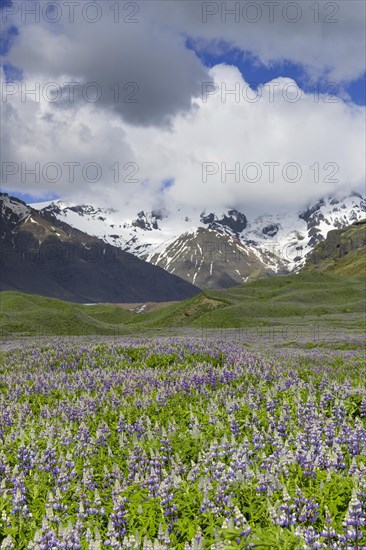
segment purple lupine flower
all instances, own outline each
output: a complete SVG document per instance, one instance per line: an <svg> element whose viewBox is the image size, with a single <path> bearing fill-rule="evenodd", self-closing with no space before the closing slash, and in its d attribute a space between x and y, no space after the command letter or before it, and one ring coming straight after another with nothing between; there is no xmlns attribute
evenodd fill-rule
<svg viewBox="0 0 366 550"><path fill-rule="evenodd" d="M312 526L296 531L301 537L304 541L304 545L302 547L303 550L318 550L324 548L323 544L319 539L320 536L315 530Z"/></svg>
<svg viewBox="0 0 366 550"><path fill-rule="evenodd" d="M352 495L343 524L344 530L345 539L353 544L356 548L359 546L359 542L364 538L363 534L360 528L366 526L366 516L364 507L363 507L358 495L356 489L353 489Z"/></svg>
<svg viewBox="0 0 366 550"><path fill-rule="evenodd" d="M28 519L32 517L31 511L29 511L26 493L25 481L24 474L20 473L19 475L17 472L17 466L14 470L13 475L11 479L13 485L12 492L12 507L11 514L14 515L19 514L22 518Z"/></svg>

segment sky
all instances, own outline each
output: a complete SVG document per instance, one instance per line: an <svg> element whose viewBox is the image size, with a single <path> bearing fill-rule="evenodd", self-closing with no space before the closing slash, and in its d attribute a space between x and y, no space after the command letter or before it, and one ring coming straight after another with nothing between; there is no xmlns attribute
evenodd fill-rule
<svg viewBox="0 0 366 550"><path fill-rule="evenodd" d="M128 1L23 1L1 0L1 38L2 189L30 202L60 199L78 203L118 207L125 212L147 210L163 205L168 209L177 203L213 209L238 208L259 213L284 209L300 210L326 195L343 196L353 192L365 193L365 3L357 0L345 2L281 1Z"/></svg>

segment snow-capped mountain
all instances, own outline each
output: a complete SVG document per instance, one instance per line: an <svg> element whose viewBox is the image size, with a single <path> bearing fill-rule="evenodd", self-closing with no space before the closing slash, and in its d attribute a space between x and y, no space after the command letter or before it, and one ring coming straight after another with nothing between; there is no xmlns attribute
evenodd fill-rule
<svg viewBox="0 0 366 550"><path fill-rule="evenodd" d="M193 296L199 292L198 288L159 267L144 261L131 254L77 229L60 220L49 210L40 211L32 208L19 199L0 192L0 290L12 290L84 303L106 302L121 303L127 302L131 303L179 300Z"/></svg>
<svg viewBox="0 0 366 550"><path fill-rule="evenodd" d="M162 209L153 211L141 210L133 217L128 217L119 209L106 209L89 205L78 205L62 202L41 203L31 206L54 215L58 219L78 229L103 240L167 270L202 288L223 288L265 276L295 272L303 267L307 255L317 243L326 238L327 231L344 227L364 217L366 212L366 199L355 193L340 200L333 197L324 198L300 212L294 213L283 212L269 213L254 217L233 208L220 212L212 212L190 207L178 206L168 212Z"/></svg>
<svg viewBox="0 0 366 550"><path fill-rule="evenodd" d="M31 215L31 208L21 201L17 199L6 194L2 194L0 202L0 211L1 229L0 236L3 240L5 233L5 221L6 223L7 229L13 232L16 227L21 223L26 221Z"/></svg>

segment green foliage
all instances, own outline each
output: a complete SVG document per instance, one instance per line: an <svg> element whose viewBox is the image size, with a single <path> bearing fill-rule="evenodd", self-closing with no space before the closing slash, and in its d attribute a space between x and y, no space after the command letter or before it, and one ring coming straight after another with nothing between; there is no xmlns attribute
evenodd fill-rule
<svg viewBox="0 0 366 550"><path fill-rule="evenodd" d="M141 335L172 327L213 328L268 327L285 324L291 329L298 326L300 321L311 328L316 318L328 324L338 319L341 325L358 315L360 319L359 324L363 327L365 306L365 284L363 280L346 278L315 272L303 272L297 275L269 278L224 290L214 290L206 291L190 299L146 313L133 313L121 307L100 305L88 306L13 292L1 292L0 324L3 338L18 333L43 336L52 334L75 335L101 334L119 337L125 335Z"/></svg>
<svg viewBox="0 0 366 550"><path fill-rule="evenodd" d="M0 393L2 421L1 427L0 472L3 477L0 493L0 543L8 535L15 541L15 548L27 549L48 516L48 526L56 531L79 522L83 522L82 550L87 550L86 529L105 542L119 497L126 500L124 507L128 536L138 532L140 540L163 538L171 526L169 547L181 550L196 537L202 536L205 548L214 548L219 541L228 549L264 548L301 550L304 546L300 529L311 527L318 533L322 532L329 512L333 527L339 535L344 532L344 521L366 465L362 444L356 447L366 428L363 353L316 351L311 355L291 357L250 354L234 346L177 342L135 345L129 342L113 346L103 343L66 350L59 346L9 352L0 355ZM24 517L14 509L15 480L22 484L31 516ZM309 508L316 502L317 513L311 520L300 516L305 513L296 500L301 497ZM162 497L165 481L175 510L174 519L170 523L166 492ZM292 506L296 517L293 524L285 524L283 506ZM99 497L105 514L85 513L88 500L95 508ZM55 494L67 508L63 514L51 506ZM59 512L62 520L54 519ZM360 530L366 535L364 524Z"/></svg>

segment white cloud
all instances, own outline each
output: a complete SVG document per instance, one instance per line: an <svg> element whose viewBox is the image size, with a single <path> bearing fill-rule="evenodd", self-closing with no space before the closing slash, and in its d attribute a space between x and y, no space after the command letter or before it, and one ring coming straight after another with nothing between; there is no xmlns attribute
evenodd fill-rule
<svg viewBox="0 0 366 550"><path fill-rule="evenodd" d="M25 85L30 90L38 81L42 92L48 81L54 81L60 85L74 80L82 83L95 82L102 89L102 97L95 103L86 102L85 96L76 93L77 102L49 102L41 92L39 103L29 97L23 102L19 92L9 96L2 105L4 141L2 156L5 162L23 163L30 168L38 161L43 168L47 163L57 163L63 168L62 178L53 182L41 175L38 183L29 175L22 184L21 171L3 183L7 188L34 194L51 191L79 202L101 202L145 208L160 202L183 202L204 207L240 206L244 209L261 210L286 205L298 208L322 195L364 190L364 108L340 101L329 103L326 98L303 94L300 101L290 102L294 94L302 94L294 82L284 78L267 84L261 99L254 103L242 96L246 84L236 67L220 65L208 71L194 54L185 47L184 40L188 35L204 48L220 48L222 40L256 56L265 63L287 59L305 65L310 75L328 73L329 79L351 79L357 77L364 67L363 2L339 3L338 23L315 23L309 2L301 2L303 18L293 25L280 17L271 24L265 16L257 23L221 21L221 13L216 14L202 23L202 2L139 2L139 24L113 24L110 2L103 2L103 18L94 25L78 17L72 25L62 20L58 25L28 23L20 27L20 34L7 60L24 69ZM290 183L281 176L284 166L290 162L300 164L302 176L298 182ZM101 180L93 183L80 172L90 162L98 162L102 171ZM248 163L258 164L262 174L257 183L243 181L242 172ZM122 87L127 81L138 84L138 103L122 101L125 96ZM213 80L218 84L219 92L203 101L200 97L202 84ZM230 170L239 162L240 182L228 175L226 183L222 182L221 162ZM202 182L203 162L217 163L219 172ZM231 89L238 85L240 90L238 103L230 94L223 103L220 91L224 85ZM174 178L175 184L164 192L164 197L159 191L163 179ZM75 182L70 182L68 163L74 161L81 164L75 168ZM277 162L274 181L270 182L268 162ZM109 86L116 82L121 86L119 102ZM331 182L332 166L326 163L338 164L337 183ZM319 163L319 182L315 181L315 163ZM116 172L109 167L118 165L120 171L117 183ZM265 13L265 2L258 3ZM271 103L269 89L274 90Z"/></svg>
<svg viewBox="0 0 366 550"><path fill-rule="evenodd" d="M144 128L125 124L110 110L88 105L66 110L54 109L48 101L22 103L18 96L11 97L3 107L7 140L4 146L3 160L24 163L29 170L39 161L41 168L41 179L38 184L30 174L21 185L21 170L12 178L8 178L8 186L30 193L53 192L80 202L94 201L121 206L127 202L136 209L159 205L164 199L167 203L178 202L210 208L239 206L246 210L264 211L283 206L298 208L324 195L364 190L364 108L341 102L327 103L321 95L315 103L313 94L305 95L290 79L280 79L268 84L257 102L249 102L240 94L238 104L234 95L228 95L224 103L220 91L223 82L229 90L238 86L241 92L246 89L246 84L236 67L218 65L210 71L219 91L204 102L198 97L192 99L193 109L187 114L176 116L170 128ZM97 162L102 172L101 181L91 183L95 173L92 169L83 176L81 169L91 162ZM42 169L48 163L58 163L62 169L62 178L54 182L50 181L56 172L51 168L42 179ZM203 163L216 163L217 173L202 180ZM295 172L290 166L285 173L287 163L297 163L301 168L301 176L298 182L285 181L294 178ZM239 166L239 182L230 173L223 183L222 162L229 171ZM176 183L162 194L158 192L162 181L173 177ZM70 182L68 163L75 161L81 164L75 168L75 182ZM256 168L248 168L248 163L255 163L259 169L260 180L253 182ZM117 164L119 168L119 182L114 181L116 172L109 167ZM280 163L272 169L274 178L271 182L269 162ZM326 163L333 163L340 168L331 178L334 168ZM316 162L319 167L319 182L315 177ZM292 102L285 99L301 96L298 102Z"/></svg>
<svg viewBox="0 0 366 550"><path fill-rule="evenodd" d="M25 20L29 23L20 26L19 36L8 55L8 62L23 69L27 81L35 83L37 75L44 75L43 81L55 81L60 87L65 84L64 75L69 75L69 81L78 82L79 86L74 87L75 98L81 105L88 102L82 91L86 84L95 83L101 94L98 106L113 110L126 121L141 125L166 125L176 113L189 109L191 96L199 92L202 82L208 79L207 71L194 53L185 47L184 39L181 34L162 27L160 23L148 18L141 12L138 23L114 22L113 13L109 8L117 3L107 1L98 4L103 7L102 16L95 24L88 22L76 9L75 22L70 24L67 19L67 10L62 12L63 16L58 25L49 25L41 18L39 23L35 24L30 16ZM69 89L64 87L64 107L68 107ZM17 25L17 17L13 22Z"/></svg>
<svg viewBox="0 0 366 550"><path fill-rule="evenodd" d="M289 61L303 65L311 77L325 76L336 83L357 78L365 72L366 37L364 24L366 13L366 3L358 0L330 2L306 0L291 2L284 0L269 1L265 0L245 1L238 2L233 0L208 2L202 1L192 2L181 0L175 1L173 6L162 0L152 2L148 0L141 3L156 21L162 21L166 25L195 39L197 46L210 51L214 48L221 51L220 40L245 52L250 52L266 65L276 62Z"/></svg>
<svg viewBox="0 0 366 550"><path fill-rule="evenodd" d="M279 79L271 83L274 94L271 103L269 89L255 104L241 98L237 104L234 96L228 95L224 103L220 93L208 97L205 103L198 97L194 101L197 108L189 115L176 117L172 130L141 130L130 127L127 131L128 141L133 143L136 156L139 160L142 174L153 174L159 178L175 177L175 185L166 193L172 201L185 202L213 207L240 205L244 208L262 210L281 206L298 207L327 194L343 194L355 190L364 191L365 171L363 151L364 147L364 108L343 103L340 99L335 103L324 102L328 98L321 96L316 103L312 94L303 94L290 79ZM231 90L239 83L241 90L245 88L245 83L236 67L221 65L212 69L211 75L220 88L223 81ZM208 175L206 183L202 181L202 165L207 162L216 163L218 170L215 175ZM240 168L239 182L235 182L235 175L228 175L224 184L221 163L226 163L227 170L234 170L236 162ZM301 176L298 182L285 181L295 179L295 169L285 167L289 163L297 163L301 168ZM274 168L274 181L270 182L270 167L263 163L276 162L280 164ZM256 163L260 169L261 176L258 182L254 182L257 167L249 168L248 163ZM302 98L294 104L285 99L290 97L289 90L293 91L293 96ZM315 175L316 167L315 163L319 164L319 182ZM247 182L242 175L248 167ZM331 179L339 179L336 184Z"/></svg>
<svg viewBox="0 0 366 550"><path fill-rule="evenodd" d="M20 93L6 98L6 103L1 104L3 116L2 133L8 137L2 143L2 187L40 196L52 191L63 197L72 197L84 203L88 196L98 200L108 199L109 190L116 186L124 193L132 191L123 181L115 184L116 168L110 168L117 163L121 167L136 162L135 156L128 142L119 117L94 105L82 104L63 110L57 109L40 94L40 102L29 99L22 103ZM121 171L121 179L132 170ZM43 89L42 78L38 78ZM35 175L30 172L35 170Z"/></svg>

